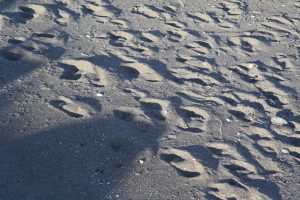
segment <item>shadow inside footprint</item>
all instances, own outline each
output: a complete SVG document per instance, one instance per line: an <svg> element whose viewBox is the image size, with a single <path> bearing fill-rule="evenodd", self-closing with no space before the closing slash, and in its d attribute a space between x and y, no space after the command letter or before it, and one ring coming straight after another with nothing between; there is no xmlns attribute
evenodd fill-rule
<svg viewBox="0 0 300 200"><path fill-rule="evenodd" d="M189 178L193 178L201 175L200 171L202 171L203 170L201 164L196 162L197 161L193 161L185 159L178 155L171 153L163 153L160 155L160 159L166 162L176 170L178 174L184 177Z"/></svg>
<svg viewBox="0 0 300 200"><path fill-rule="evenodd" d="M7 60L14 61L18 61L22 59L24 56L25 58L26 53L23 49L19 48L11 47L7 48L6 48L1 51L1 56Z"/></svg>
<svg viewBox="0 0 300 200"><path fill-rule="evenodd" d="M134 119L134 117L133 113L129 112L127 112L119 110L115 110L113 111L115 116L120 119L126 121L130 121Z"/></svg>
<svg viewBox="0 0 300 200"><path fill-rule="evenodd" d="M33 35L34 37L45 38L50 38L51 39L55 37L55 35L47 33L34 33Z"/></svg>
<svg viewBox="0 0 300 200"><path fill-rule="evenodd" d="M61 74L61 79L72 80L79 80L82 76L79 72L78 74L79 70L77 68L71 65L63 64L58 65L65 70L64 71L62 75Z"/></svg>
<svg viewBox="0 0 300 200"><path fill-rule="evenodd" d="M171 163L177 163L184 162L185 160L179 156L178 156L174 154L161 154L160 158L171 165L175 170L176 168L177 173L185 177L190 178L196 177L200 175L200 173L198 172L187 171L179 168L172 165Z"/></svg>

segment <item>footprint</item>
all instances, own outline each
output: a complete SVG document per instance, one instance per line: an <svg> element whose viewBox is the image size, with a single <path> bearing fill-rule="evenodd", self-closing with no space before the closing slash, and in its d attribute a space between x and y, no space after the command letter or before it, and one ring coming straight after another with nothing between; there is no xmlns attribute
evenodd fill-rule
<svg viewBox="0 0 300 200"><path fill-rule="evenodd" d="M263 139L261 139L257 141L257 144L264 152L265 153L269 155L275 156L275 157L277 156L279 152L279 147L275 144L277 143L269 140Z"/></svg>
<svg viewBox="0 0 300 200"><path fill-rule="evenodd" d="M204 110L197 106L181 106L179 115L181 116L184 121L183 126L178 126L178 128L182 130L191 132L195 133L199 133L203 132L206 128L206 125L209 119L209 115L207 111Z"/></svg>
<svg viewBox="0 0 300 200"><path fill-rule="evenodd" d="M32 41L28 40L26 41L25 41L19 44L23 49L30 51L34 51L38 49L38 47L36 43Z"/></svg>
<svg viewBox="0 0 300 200"><path fill-rule="evenodd" d="M186 27L186 24L184 23L182 23L178 21L168 20L170 21L166 21L165 24L166 24L173 27L177 28L181 28L182 29Z"/></svg>
<svg viewBox="0 0 300 200"><path fill-rule="evenodd" d="M203 122L208 120L209 119L209 115L207 111L204 110L197 106L182 106L181 109L184 113L185 111L186 116L191 120L194 118L201 120Z"/></svg>
<svg viewBox="0 0 300 200"><path fill-rule="evenodd" d="M197 21L204 23L214 23L214 21L212 17L209 14L197 12L195 13L188 13L187 16Z"/></svg>
<svg viewBox="0 0 300 200"><path fill-rule="evenodd" d="M293 30L292 28L284 27L282 26L284 25L274 22L275 21L271 22L267 21L268 22L262 22L261 25L266 28L271 29L269 30L274 31L280 34L281 33L283 33L298 37L299 39L299 35L298 32L294 31Z"/></svg>
<svg viewBox="0 0 300 200"><path fill-rule="evenodd" d="M295 70L294 67L294 65L289 58L289 57L283 54L278 54L274 57L273 58L273 59L276 63L277 64L280 66L280 70Z"/></svg>
<svg viewBox="0 0 300 200"><path fill-rule="evenodd" d="M159 41L159 37L155 36L155 35L148 32L144 33L141 34L141 39L147 42L152 42L150 43L155 42Z"/></svg>
<svg viewBox="0 0 300 200"><path fill-rule="evenodd" d="M124 63L133 63L138 62L137 60L127 55L124 55L121 51L117 51L113 50L109 52L110 55L116 57L122 61Z"/></svg>
<svg viewBox="0 0 300 200"><path fill-rule="evenodd" d="M112 17L113 15L113 13L111 12L106 8L104 6L98 5L88 4L88 3L84 5L82 5L82 9L83 13L97 15L95 16L104 17Z"/></svg>
<svg viewBox="0 0 300 200"><path fill-rule="evenodd" d="M270 140L273 139L274 136L273 135L270 131L264 128L254 126L250 126L252 127L242 129L245 131L243 131L246 135L255 140L262 139Z"/></svg>
<svg viewBox="0 0 300 200"><path fill-rule="evenodd" d="M257 49L262 47L263 45L263 43L258 40L254 38L248 37L242 37L241 39L241 43L240 45L241 49L242 49L248 52L256 52Z"/></svg>
<svg viewBox="0 0 300 200"><path fill-rule="evenodd" d="M237 118L241 120L246 122L250 122L254 120L255 118L256 120L256 113L254 109L250 107L242 105L243 104L239 104L235 107L232 107L234 108L228 111L228 112Z"/></svg>
<svg viewBox="0 0 300 200"><path fill-rule="evenodd" d="M123 46L128 47L132 50L143 54L144 55L150 55L152 54L150 49L144 46L139 44L129 43Z"/></svg>
<svg viewBox="0 0 300 200"><path fill-rule="evenodd" d="M263 153L262 152L260 148L260 146L259 148L255 142L255 144L251 144L253 143L246 141L248 142L242 142L240 148L241 146L248 155L246 156L255 162L260 174L265 175L280 173L280 168L279 168L277 163L273 156L270 156ZM269 140L271 142L272 142L270 138Z"/></svg>
<svg viewBox="0 0 300 200"><path fill-rule="evenodd" d="M104 70L99 67L94 66L91 62L84 60L63 60L59 62L59 63L64 70L64 72L61 76L62 79L71 80L80 80L85 82L86 81L90 82L91 84L100 87L102 87L106 85L106 74ZM95 75L95 77L93 77L87 75L91 74Z"/></svg>
<svg viewBox="0 0 300 200"><path fill-rule="evenodd" d="M55 22L63 26L67 26L69 24L70 18L69 14L66 12L62 10L58 9L58 17L59 18L55 19Z"/></svg>
<svg viewBox="0 0 300 200"><path fill-rule="evenodd" d="M20 6L19 8L22 12L22 16L27 20L25 21L30 20L39 16L43 14L47 11L45 7L41 5L35 4L28 4L24 6Z"/></svg>
<svg viewBox="0 0 300 200"><path fill-rule="evenodd" d="M168 101L160 99L145 97L147 98L144 98L140 99L140 102L144 109L145 114L146 114L149 116L154 118L155 119L163 121L167 119L167 115L169 110L169 106L170 106Z"/></svg>
<svg viewBox="0 0 300 200"><path fill-rule="evenodd" d="M59 100L52 100L50 103L52 106L67 114L67 115L71 117L78 118L86 117L88 116L88 112L84 109L82 108L73 101L72 100L62 96L57 99Z"/></svg>
<svg viewBox="0 0 300 200"><path fill-rule="evenodd" d="M167 31L169 35L168 39L173 42L179 42L183 40L189 36L189 33L185 31L176 29L171 29L173 30L169 30Z"/></svg>
<svg viewBox="0 0 300 200"><path fill-rule="evenodd" d="M136 100L140 100L142 98L146 97L146 94L145 93L138 90L129 88L125 88L124 91L124 92L132 95Z"/></svg>
<svg viewBox="0 0 300 200"><path fill-rule="evenodd" d="M25 6L21 6L18 8L24 12L31 13L38 15L45 13L47 11L44 6L36 4L28 4Z"/></svg>
<svg viewBox="0 0 300 200"><path fill-rule="evenodd" d="M70 1L68 0L56 0L57 3L63 5L69 5L70 3Z"/></svg>
<svg viewBox="0 0 300 200"><path fill-rule="evenodd" d="M231 67L228 68L234 72L239 75L242 80L247 82L250 83L254 83L258 81L263 80L265 78L260 71L256 69L246 70L240 65Z"/></svg>
<svg viewBox="0 0 300 200"><path fill-rule="evenodd" d="M219 81L208 75L205 75L201 73L190 70L186 68L176 68L178 69L173 69L173 73L172 74L180 80L181 80L188 83L193 83L198 84L202 86L208 86L219 85L220 83Z"/></svg>
<svg viewBox="0 0 300 200"><path fill-rule="evenodd" d="M265 79L255 83L255 87L259 89L268 105L269 105L276 108L282 108L284 104L285 105L286 105L290 103L288 96L288 94L280 89L273 83Z"/></svg>
<svg viewBox="0 0 300 200"><path fill-rule="evenodd" d="M198 69L204 70L212 72L214 69L212 65L208 62L204 62L199 60L193 59L191 59L184 62L184 63L190 66L194 67Z"/></svg>
<svg viewBox="0 0 300 200"><path fill-rule="evenodd" d="M172 167L176 169L177 173L182 176L188 178L192 178L202 176L206 174L205 168L204 168L202 164L195 159L191 154L186 151L172 148L167 148L169 149L162 149L160 154L160 158L164 161L171 165Z"/></svg>
<svg viewBox="0 0 300 200"><path fill-rule="evenodd" d="M110 23L123 27L121 28L128 28L127 22L125 20L117 19L112 19L111 18Z"/></svg>
<svg viewBox="0 0 300 200"><path fill-rule="evenodd" d="M125 109L117 109L113 111L115 116L120 119L126 121L132 121L134 119L135 115L132 111L128 109L129 110Z"/></svg>
<svg viewBox="0 0 300 200"><path fill-rule="evenodd" d="M295 121L291 120L290 122L289 120L289 123L295 132L299 134L300 132L300 122Z"/></svg>
<svg viewBox="0 0 300 200"><path fill-rule="evenodd" d="M227 163L223 163L223 167L224 166L231 172L239 175L240 176L256 175L257 173L256 169L253 165L241 160L231 160L231 161Z"/></svg>
<svg viewBox="0 0 300 200"><path fill-rule="evenodd" d="M19 47L8 47L10 48L3 49L1 53L1 56L6 59L12 61L18 61L25 57L28 53L24 50Z"/></svg>
<svg viewBox="0 0 300 200"><path fill-rule="evenodd" d="M118 108L113 110L113 113L115 117L127 123L130 123L127 125L134 125L135 127L134 129L144 133L148 132L154 125L153 120L148 117L143 111L138 108L132 107L120 107Z"/></svg>
<svg viewBox="0 0 300 200"><path fill-rule="evenodd" d="M180 97L196 103L206 104L210 105L215 106L215 107L224 105L224 101L220 98L211 96L205 96L198 94L194 92L188 91L180 91L182 92L177 92L177 93Z"/></svg>
<svg viewBox="0 0 300 200"><path fill-rule="evenodd" d="M124 40L129 41L133 39L134 37L134 35L128 32L124 31L113 31L108 34L112 37L111 38L118 40Z"/></svg>
<svg viewBox="0 0 300 200"><path fill-rule="evenodd" d="M219 27L224 29L227 30L234 30L238 29L237 25L234 23L228 20L225 20L219 19L218 25Z"/></svg>
<svg viewBox="0 0 300 200"><path fill-rule="evenodd" d="M26 41L26 38L24 37L15 37L13 38L8 40L9 43L12 44L21 44L21 43Z"/></svg>
<svg viewBox="0 0 300 200"><path fill-rule="evenodd" d="M178 7L176 6L170 5L167 5L163 6L163 8L164 10L173 14L176 14L178 11Z"/></svg>
<svg viewBox="0 0 300 200"><path fill-rule="evenodd" d="M209 38L207 38L207 41L204 41L198 40L194 42L187 45L186 47L198 53L206 55L210 53L211 50L215 48L215 45L213 39Z"/></svg>
<svg viewBox="0 0 300 200"><path fill-rule="evenodd" d="M298 159L299 162L300 160L300 147L291 146L287 148L289 152L289 154L293 156Z"/></svg>
<svg viewBox="0 0 300 200"><path fill-rule="evenodd" d="M206 191L208 199L221 199L234 200L238 199L259 200L264 200L269 199L269 198L254 188L248 187L242 183L233 178L229 178L227 179L223 179L221 180L217 183L210 184Z"/></svg>
<svg viewBox="0 0 300 200"><path fill-rule="evenodd" d="M181 53L177 54L176 61L183 63L185 63L187 61L194 59L193 57L183 54L179 54Z"/></svg>
<svg viewBox="0 0 300 200"><path fill-rule="evenodd" d="M132 13L140 14L141 15L148 18L159 18L159 14L148 7L144 5L139 5L141 6L137 6L132 9Z"/></svg>
<svg viewBox="0 0 300 200"><path fill-rule="evenodd" d="M223 10L231 17L229 18L236 19L240 19L242 17L243 11L244 10L242 10L244 6L239 2L232 2L226 1L220 5L224 6L223 7Z"/></svg>
<svg viewBox="0 0 300 200"><path fill-rule="evenodd" d="M141 63L135 62L133 63L125 63L121 65L128 73L130 77L135 79L139 78L144 79L147 81L154 82L158 82L162 81L162 77L155 71L150 67L148 65Z"/></svg>
<svg viewBox="0 0 300 200"><path fill-rule="evenodd" d="M30 51L34 51L38 49L38 47L36 43L34 41L30 40L26 40L26 38L24 37L15 37L11 39L10 38L8 42L11 44L13 44L19 47L21 47L26 50Z"/></svg>
<svg viewBox="0 0 300 200"><path fill-rule="evenodd" d="M239 160L244 158L238 153L238 152L234 146L230 144L214 142L215 143L209 143L207 144L207 148L214 154L217 156L222 157L230 158Z"/></svg>

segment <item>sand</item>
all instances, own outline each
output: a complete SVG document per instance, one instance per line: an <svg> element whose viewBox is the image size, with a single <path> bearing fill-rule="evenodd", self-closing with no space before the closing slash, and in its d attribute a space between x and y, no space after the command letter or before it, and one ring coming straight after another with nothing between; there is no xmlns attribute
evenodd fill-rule
<svg viewBox="0 0 300 200"><path fill-rule="evenodd" d="M235 0L154 0L150 1L116 0L29 0L25 1L1 1L0 6L0 200L36 199L63 200L109 199L134 200L191 199L258 200L263 199L300 200L300 108L299 103L300 81L300 0L277 1L255 0L251 1Z"/></svg>

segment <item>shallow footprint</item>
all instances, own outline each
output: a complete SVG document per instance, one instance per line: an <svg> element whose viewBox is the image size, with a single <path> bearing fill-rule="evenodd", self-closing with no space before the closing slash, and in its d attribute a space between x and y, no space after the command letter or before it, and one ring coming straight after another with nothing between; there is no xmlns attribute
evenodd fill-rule
<svg viewBox="0 0 300 200"><path fill-rule="evenodd" d="M132 9L132 12L138 14L145 16L143 17L152 18L158 18L159 16L159 14L151 9L144 5L140 5L142 6L137 6Z"/></svg>
<svg viewBox="0 0 300 200"><path fill-rule="evenodd" d="M59 62L60 66L65 70L61 76L62 79L71 80L76 80L83 79L83 77L89 74L93 74L97 77L92 80L89 80L92 84L93 85L97 86L102 87L106 85L106 76L104 70L99 67L94 66L93 64L88 61L82 60L63 60Z"/></svg>
<svg viewBox="0 0 300 200"><path fill-rule="evenodd" d="M18 61L25 57L27 53L26 51L18 47L10 47L8 48L7 48L1 51L1 56L6 59L12 61Z"/></svg>
<svg viewBox="0 0 300 200"><path fill-rule="evenodd" d="M137 78L141 78L147 80L145 81L154 82L158 82L162 80L162 78L157 72L147 65L146 64L135 62L137 63L125 63L121 65L128 73L131 77L132 78L136 79Z"/></svg>
<svg viewBox="0 0 300 200"><path fill-rule="evenodd" d="M161 99L151 98L142 98L140 101L142 106L144 107L144 110L146 114L154 118L155 119L163 121L167 119L167 115L169 108L169 102Z"/></svg>
<svg viewBox="0 0 300 200"><path fill-rule="evenodd" d="M84 5L82 5L82 10L84 13L91 14L101 17L112 17L113 15L113 13L109 11L106 7L98 5L88 4Z"/></svg>
<svg viewBox="0 0 300 200"><path fill-rule="evenodd" d="M178 174L179 174L184 177L189 178L197 177L201 175L205 174L205 170L202 164L197 161L191 154L186 151L181 150L172 148L168 148L170 149L163 149L160 158L164 161L168 163L177 170Z"/></svg>
<svg viewBox="0 0 300 200"><path fill-rule="evenodd" d="M25 23L29 20L30 20L39 16L40 15L44 14L47 11L45 7L41 5L35 4L28 4L25 6L20 6L19 8L22 12L21 14L24 19L25 19Z"/></svg>
<svg viewBox="0 0 300 200"><path fill-rule="evenodd" d="M70 17L68 13L62 10L58 9L58 17L59 18L55 19L55 22L63 26L67 26L69 23L69 19Z"/></svg>
<svg viewBox="0 0 300 200"><path fill-rule="evenodd" d="M142 122L146 124L146 123L150 123L150 121L145 115L142 110L138 109L139 108L129 107L120 107L116 109L115 108L113 112L116 117L122 120L126 121L130 121L135 120L133 121L138 121Z"/></svg>
<svg viewBox="0 0 300 200"><path fill-rule="evenodd" d="M62 96L57 100L52 100L50 103L52 106L62 111L71 117L79 118L88 116L88 112L84 109L82 108L73 101L72 100Z"/></svg>

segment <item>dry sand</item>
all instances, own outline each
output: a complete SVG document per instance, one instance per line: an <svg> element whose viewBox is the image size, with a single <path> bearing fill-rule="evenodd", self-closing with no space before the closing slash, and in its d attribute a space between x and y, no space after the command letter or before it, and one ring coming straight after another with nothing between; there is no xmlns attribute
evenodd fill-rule
<svg viewBox="0 0 300 200"><path fill-rule="evenodd" d="M257 0L154 0L150 1L116 0L26 0L20 1L3 1L0 6L0 200L93 200L120 199L125 200L200 199L249 200L272 199L300 200L300 108L299 103L300 81L300 0L277 1Z"/></svg>

